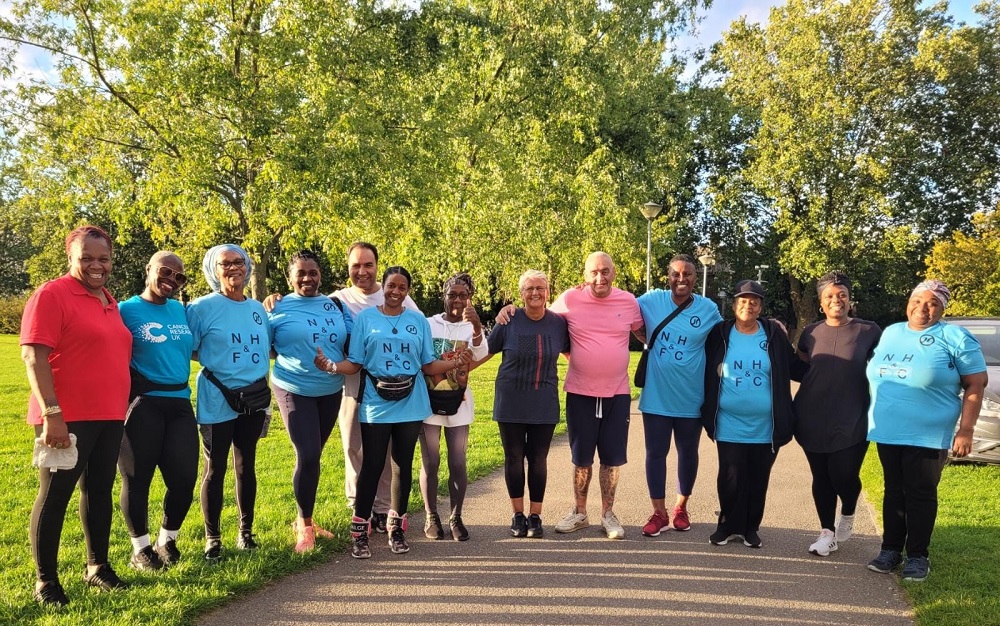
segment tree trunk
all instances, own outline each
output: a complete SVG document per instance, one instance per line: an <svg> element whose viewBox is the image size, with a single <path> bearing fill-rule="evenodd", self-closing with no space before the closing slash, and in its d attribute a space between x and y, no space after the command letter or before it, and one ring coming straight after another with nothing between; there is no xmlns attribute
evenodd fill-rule
<svg viewBox="0 0 1000 626"><path fill-rule="evenodd" d="M266 272L270 259L271 254L267 246L260 246L248 251L251 256L256 257L252 274L250 277L250 287L251 297L259 301L263 301L268 294L266 288Z"/></svg>
<svg viewBox="0 0 1000 626"><path fill-rule="evenodd" d="M796 327L791 337L793 345L797 345L798 339L806 326L815 321L818 308L818 301L811 283L804 283L794 276L789 276L790 294L796 319Z"/></svg>

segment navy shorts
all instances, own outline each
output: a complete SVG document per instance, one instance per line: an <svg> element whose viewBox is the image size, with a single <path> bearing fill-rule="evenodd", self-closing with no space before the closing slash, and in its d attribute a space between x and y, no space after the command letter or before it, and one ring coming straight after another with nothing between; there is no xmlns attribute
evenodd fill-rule
<svg viewBox="0 0 1000 626"><path fill-rule="evenodd" d="M602 465L615 467L625 465L627 461L628 432L630 419L631 398L629 394L622 394L607 398L599 398L566 392L566 411L569 439L573 465L580 467L589 467L593 465L596 450Z"/></svg>

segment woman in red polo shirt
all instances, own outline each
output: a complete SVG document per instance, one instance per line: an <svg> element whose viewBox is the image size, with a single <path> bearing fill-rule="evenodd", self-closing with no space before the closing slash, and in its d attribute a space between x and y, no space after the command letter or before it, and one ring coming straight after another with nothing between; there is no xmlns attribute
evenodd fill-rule
<svg viewBox="0 0 1000 626"><path fill-rule="evenodd" d="M89 586L108 591L127 588L108 563L112 509L112 493L130 386L129 364L132 339L120 316L117 304L105 286L112 268L112 242L108 234L96 226L83 226L71 232L65 240L70 269L65 276L41 285L28 300L22 317L20 342L31 391L27 417L44 445L57 449L69 448L74 434L79 457L75 467L53 472L43 467L39 473L39 488L30 519L30 539L36 570L35 600L44 605L65 605L70 603L58 579L57 561L60 536L67 507L78 480L81 487L79 510L88 554L84 580Z"/></svg>

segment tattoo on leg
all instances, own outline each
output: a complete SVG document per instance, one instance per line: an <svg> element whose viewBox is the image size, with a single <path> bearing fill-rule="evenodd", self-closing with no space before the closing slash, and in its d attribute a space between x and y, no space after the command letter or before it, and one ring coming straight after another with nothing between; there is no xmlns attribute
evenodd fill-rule
<svg viewBox="0 0 1000 626"><path fill-rule="evenodd" d="M617 486L620 474L620 468L602 465L601 464L599 478L602 496L603 505L606 510L612 509L614 504Z"/></svg>
<svg viewBox="0 0 1000 626"><path fill-rule="evenodd" d="M581 498L585 500L588 494L592 473L590 467L584 467L574 466L574 496L579 499Z"/></svg>

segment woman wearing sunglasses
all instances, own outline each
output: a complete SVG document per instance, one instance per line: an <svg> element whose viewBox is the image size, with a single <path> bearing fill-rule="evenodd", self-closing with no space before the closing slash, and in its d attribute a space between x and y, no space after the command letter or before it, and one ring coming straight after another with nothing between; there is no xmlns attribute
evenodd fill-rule
<svg viewBox="0 0 1000 626"><path fill-rule="evenodd" d="M153 255L146 267L146 285L143 292L120 304L122 318L132 335L131 382L130 401L118 463L122 479L121 506L133 546L130 565L135 569L149 571L161 569L176 562L181 556L175 544L179 529L191 506L198 467L198 433L190 398L189 378L193 341L183 305L175 299L187 281L181 260L174 252L160 251ZM149 533L149 490L157 466L166 486L159 536L151 540Z"/></svg>

